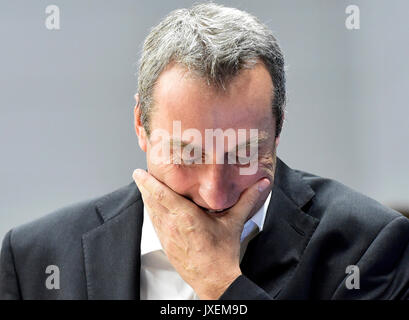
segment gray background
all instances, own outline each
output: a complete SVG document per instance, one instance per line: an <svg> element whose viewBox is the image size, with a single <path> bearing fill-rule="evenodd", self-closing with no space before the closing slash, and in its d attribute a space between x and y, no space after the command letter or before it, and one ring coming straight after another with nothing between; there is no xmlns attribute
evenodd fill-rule
<svg viewBox="0 0 409 320"><path fill-rule="evenodd" d="M144 153L139 149L133 129L133 95L136 91L136 66L142 43L150 28L172 9L191 5L192 1L23 1L9 0L0 2L0 142L1 146L0 185L0 238L11 228L39 217L66 205L107 193L132 181L131 175L134 168L145 166ZM409 40L407 17L409 1L399 1L309 1L270 0L266 1L218 1L223 4L240 8L255 14L275 32L286 55L289 99L287 116L278 155L292 167L333 178L390 206L409 206L409 128L409 77ZM51 32L45 28L45 7L50 4L59 5L61 17L61 30ZM350 4L359 5L361 13L361 30L350 31L345 28L345 7Z"/></svg>

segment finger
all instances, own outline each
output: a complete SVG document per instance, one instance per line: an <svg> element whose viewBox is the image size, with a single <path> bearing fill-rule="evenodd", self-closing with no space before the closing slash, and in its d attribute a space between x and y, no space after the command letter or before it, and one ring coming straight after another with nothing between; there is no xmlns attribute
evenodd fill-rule
<svg viewBox="0 0 409 320"><path fill-rule="evenodd" d="M133 177L135 182L139 188L143 188L158 202L163 206L167 208L170 212L175 213L184 213L199 209L194 205L190 201L179 195L164 184L156 179L151 175L145 171L140 169L136 169L133 173Z"/></svg>
<svg viewBox="0 0 409 320"><path fill-rule="evenodd" d="M229 210L229 214L227 215L228 219L232 219L243 225L244 225L246 221L250 218L253 213L254 215L253 209L257 203L259 199L261 193L265 191L270 185L270 180L263 178L256 183L245 191L241 195L239 200L234 207Z"/></svg>
<svg viewBox="0 0 409 320"><path fill-rule="evenodd" d="M144 188L142 184L141 183L138 187L139 192L140 190L141 195L144 205L144 206L149 207L148 205L148 201L147 198L150 197L150 193Z"/></svg>
<svg viewBox="0 0 409 320"><path fill-rule="evenodd" d="M155 200L152 196L148 194L145 198L144 203L146 205L148 214L156 233L163 248L168 255L167 248L171 242L174 249L175 248L182 249L185 253L188 247L187 240L183 237L179 235L189 228L177 224L177 219L172 219L179 217L176 215L170 217L167 209Z"/></svg>
<svg viewBox="0 0 409 320"><path fill-rule="evenodd" d="M164 216L168 214L168 210L160 204L154 199L153 199L151 195L147 194L147 195L143 196L144 206L146 206L147 212L157 233L160 234L163 227L163 225L162 221L166 221L167 218Z"/></svg>

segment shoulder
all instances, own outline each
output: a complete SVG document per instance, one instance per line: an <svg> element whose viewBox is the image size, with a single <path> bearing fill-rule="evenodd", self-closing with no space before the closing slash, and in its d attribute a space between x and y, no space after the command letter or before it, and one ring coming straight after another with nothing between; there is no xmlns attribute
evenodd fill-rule
<svg viewBox="0 0 409 320"><path fill-rule="evenodd" d="M313 203L316 207L318 213L322 215L326 214L333 216L339 216L343 218L359 218L360 220L371 221L375 224L383 224L401 216L401 214L371 198L335 180L318 176L305 172L296 170L302 178L313 190L315 194L313 199ZM325 218L324 215L318 218Z"/></svg>
<svg viewBox="0 0 409 320"><path fill-rule="evenodd" d="M317 286L314 290L325 296L340 299L366 299L381 298L394 299L408 296L409 272L407 266L409 262L409 219L397 212L337 181L321 177L301 171L292 170L301 179L300 184L306 184L311 188L313 195L310 200L300 209L305 213L317 219L318 223L305 250L303 264L305 268L318 270L315 281L326 286ZM349 290L345 287L346 267L352 265L357 266L360 273L360 280L361 290ZM306 269L300 268L304 273Z"/></svg>
<svg viewBox="0 0 409 320"><path fill-rule="evenodd" d="M42 298L81 299L87 297L84 263L83 236L102 226L104 222L117 217L139 199L138 192L134 182L130 184L105 195L66 206L46 215L41 218L17 227L9 231L4 238L0 258L0 282L5 284L0 287L0 298L15 299L35 299ZM51 265L61 267L61 280L67 290L52 292L45 290L44 284L46 268Z"/></svg>
<svg viewBox="0 0 409 320"><path fill-rule="evenodd" d="M315 194L307 208L308 214L312 215L320 220L320 226L319 230L338 238L343 239L347 242L351 241L355 243L368 244L372 241L383 231L388 230L387 225L395 226L400 233L395 236L401 236L403 231L409 232L409 220L398 212L361 193L354 190L337 181L330 179L321 177L305 172L297 170L303 181L311 187Z"/></svg>
<svg viewBox="0 0 409 320"><path fill-rule="evenodd" d="M127 200L133 201L128 199L134 188L131 183L111 192L106 194L62 207L40 218L17 227L9 231L8 235L10 244L15 250L31 248L35 250L42 250L56 246L67 246L73 242L77 243L83 234L97 227L107 218L102 216L98 209L101 203L108 206L120 205Z"/></svg>

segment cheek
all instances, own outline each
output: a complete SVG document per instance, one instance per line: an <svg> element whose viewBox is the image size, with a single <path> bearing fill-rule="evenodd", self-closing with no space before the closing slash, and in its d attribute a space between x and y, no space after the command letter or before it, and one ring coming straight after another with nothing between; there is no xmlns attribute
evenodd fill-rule
<svg viewBox="0 0 409 320"><path fill-rule="evenodd" d="M188 195L190 191L196 183L196 178L194 172L181 169L173 165L158 165L148 164L149 171L154 177L168 186L177 193L185 196Z"/></svg>
<svg viewBox="0 0 409 320"><path fill-rule="evenodd" d="M239 192L242 192L253 185L258 181L263 178L267 178L271 181L274 181L275 165L275 157L274 153L268 152L259 154L259 159L258 168L256 173L252 175L240 175L238 170L236 170L234 176L235 176L234 180Z"/></svg>
<svg viewBox="0 0 409 320"><path fill-rule="evenodd" d="M168 173L165 178L165 183L169 186L176 192L184 196L191 196L191 193L197 183L196 175L192 172L178 168L172 168Z"/></svg>

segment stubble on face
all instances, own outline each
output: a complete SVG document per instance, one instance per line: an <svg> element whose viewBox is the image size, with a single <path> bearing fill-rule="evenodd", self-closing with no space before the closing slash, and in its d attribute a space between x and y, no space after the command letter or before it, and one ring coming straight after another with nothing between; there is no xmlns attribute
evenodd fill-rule
<svg viewBox="0 0 409 320"><path fill-rule="evenodd" d="M259 169L264 172L273 185L276 167L276 146L274 145L272 150L263 154L259 156Z"/></svg>

